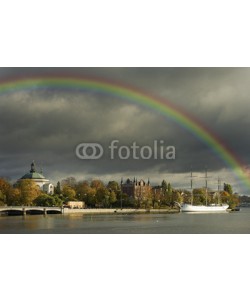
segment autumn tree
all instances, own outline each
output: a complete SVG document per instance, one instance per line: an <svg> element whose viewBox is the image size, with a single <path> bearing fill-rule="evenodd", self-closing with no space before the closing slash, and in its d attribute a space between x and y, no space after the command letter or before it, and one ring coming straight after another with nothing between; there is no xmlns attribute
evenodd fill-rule
<svg viewBox="0 0 250 300"><path fill-rule="evenodd" d="M14 187L16 188L13 188L11 187L8 192L7 201L7 205L10 206L17 206L22 204L21 192L20 188Z"/></svg>
<svg viewBox="0 0 250 300"><path fill-rule="evenodd" d="M22 179L24 180L20 180L18 184L18 188L20 189L20 195L21 193L20 201L22 205L27 205L25 206L33 205L33 202L41 193L39 186L37 186L35 182L29 179Z"/></svg>
<svg viewBox="0 0 250 300"><path fill-rule="evenodd" d="M104 184L101 180L95 179L96 180L92 180L91 185L91 187L96 189L97 190L104 187Z"/></svg>
<svg viewBox="0 0 250 300"><path fill-rule="evenodd" d="M141 187L140 185L135 191L135 204L137 208L148 208L152 206L152 190L151 186L146 186L148 185Z"/></svg>
<svg viewBox="0 0 250 300"><path fill-rule="evenodd" d="M75 189L70 186L66 185L64 185L62 191L62 193L65 198L70 201L74 201L76 196L76 192Z"/></svg>
<svg viewBox="0 0 250 300"><path fill-rule="evenodd" d="M0 206L4 206L6 204L6 200L5 196L1 190L0 191Z"/></svg>
<svg viewBox="0 0 250 300"><path fill-rule="evenodd" d="M88 181L80 181L82 182L78 182L76 186L76 191L78 199L84 201L86 200L88 192L89 192L90 188Z"/></svg>
<svg viewBox="0 0 250 300"><path fill-rule="evenodd" d="M228 204L229 204L229 208L233 209L237 206L239 206L240 202L238 195L234 194L229 196L231 197L230 198Z"/></svg>
<svg viewBox="0 0 250 300"><path fill-rule="evenodd" d="M173 208L175 205L177 201L177 203L181 203L183 202L183 198L181 192L176 190L175 189L172 193L172 198L170 204L171 207Z"/></svg>
<svg viewBox="0 0 250 300"><path fill-rule="evenodd" d="M0 205L5 205L7 202L7 196L9 191L11 187L10 183L5 179L4 178L0 178Z"/></svg>
<svg viewBox="0 0 250 300"><path fill-rule="evenodd" d="M159 185L158 187L154 187L152 191L152 202L153 208L157 208L156 209L161 207L162 201L162 189Z"/></svg>
<svg viewBox="0 0 250 300"><path fill-rule="evenodd" d="M84 198L85 202L88 208L89 207L95 207L97 202L96 194L97 192L95 188L89 187L88 188L86 192L86 194Z"/></svg>
<svg viewBox="0 0 250 300"><path fill-rule="evenodd" d="M238 206L240 202L239 198L237 194L233 194L233 190L231 185L229 184L224 183L224 192L223 190L221 197L222 199L222 203L227 203L229 206L229 208L233 209L237 206Z"/></svg>
<svg viewBox="0 0 250 300"><path fill-rule="evenodd" d="M186 190L182 190L181 194L183 203L191 203L192 193L190 191Z"/></svg>

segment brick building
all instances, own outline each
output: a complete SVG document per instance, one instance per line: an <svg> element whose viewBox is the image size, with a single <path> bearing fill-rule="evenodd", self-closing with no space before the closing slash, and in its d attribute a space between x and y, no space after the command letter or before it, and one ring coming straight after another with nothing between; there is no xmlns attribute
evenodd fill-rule
<svg viewBox="0 0 250 300"><path fill-rule="evenodd" d="M128 178L125 182L121 181L121 185L122 193L127 194L129 198L131 198L137 200L143 201L144 200L148 200L145 198L148 198L151 192L152 189L149 179L147 183L143 180L142 179L138 181L135 177L133 181Z"/></svg>

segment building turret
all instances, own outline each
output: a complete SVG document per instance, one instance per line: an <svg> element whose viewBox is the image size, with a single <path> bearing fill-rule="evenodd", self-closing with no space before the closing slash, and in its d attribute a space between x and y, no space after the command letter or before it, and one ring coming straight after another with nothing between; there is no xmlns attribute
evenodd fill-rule
<svg viewBox="0 0 250 300"><path fill-rule="evenodd" d="M31 168L30 173L35 173L36 171L34 160L33 161L31 164Z"/></svg>

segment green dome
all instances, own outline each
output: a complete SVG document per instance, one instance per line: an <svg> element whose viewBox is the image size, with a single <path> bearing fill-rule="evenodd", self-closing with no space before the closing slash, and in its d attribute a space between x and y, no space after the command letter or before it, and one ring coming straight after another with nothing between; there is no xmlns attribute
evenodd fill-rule
<svg viewBox="0 0 250 300"><path fill-rule="evenodd" d="M41 174L37 172L36 171L34 160L31 165L31 169L30 172L25 174L21 179L45 179L45 177Z"/></svg>
<svg viewBox="0 0 250 300"><path fill-rule="evenodd" d="M35 172L31 172L33 173L28 173L24 175L21 179L45 179L45 178L42 174Z"/></svg>

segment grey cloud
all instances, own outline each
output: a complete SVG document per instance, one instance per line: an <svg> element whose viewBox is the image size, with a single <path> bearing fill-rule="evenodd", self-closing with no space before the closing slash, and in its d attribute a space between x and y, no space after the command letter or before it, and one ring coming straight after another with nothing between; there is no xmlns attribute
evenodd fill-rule
<svg viewBox="0 0 250 300"><path fill-rule="evenodd" d="M52 176L54 180L60 180L62 176L72 175L86 178L95 176L106 179L112 176L120 176L124 174L134 176L140 175L146 177L159 178L159 182L168 174L176 174L176 185L180 185L187 173L192 169L200 173L207 167L210 172L227 175L225 163L202 142L196 139L192 134L169 119L162 116L141 106L134 105L112 95L102 95L92 92L64 92L50 89L44 90L22 91L0 95L0 135L1 139L0 156L0 175L11 176L14 180L28 170L30 162L34 159L42 165L47 175ZM38 75L67 73L86 76L95 76L124 83L165 98L171 101L193 115L223 139L230 148L249 164L250 134L248 130L249 85L250 69L218 68L80 68L76 69L38 68L1 68L0 73L0 79ZM85 142L99 142L108 150L109 142L114 139L120 140L120 145L131 145L134 140L140 145L152 144L154 140L164 140L167 145L174 145L176 149L176 161L148 160L110 160L108 155L97 161L81 161L75 157L75 148L78 143ZM241 192L248 192L241 186ZM234 178L234 185L239 184Z"/></svg>

